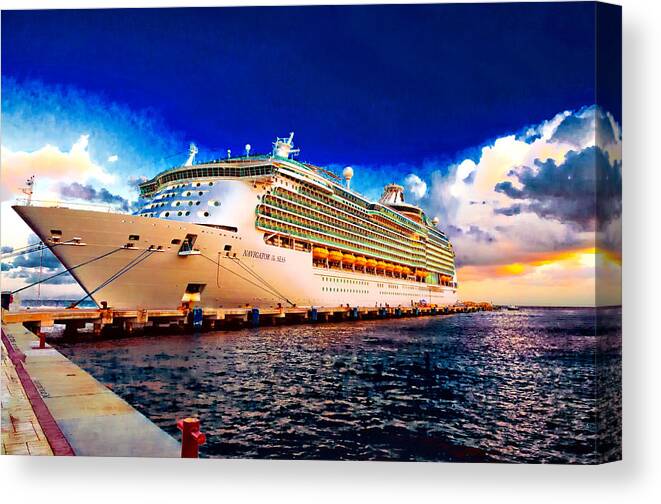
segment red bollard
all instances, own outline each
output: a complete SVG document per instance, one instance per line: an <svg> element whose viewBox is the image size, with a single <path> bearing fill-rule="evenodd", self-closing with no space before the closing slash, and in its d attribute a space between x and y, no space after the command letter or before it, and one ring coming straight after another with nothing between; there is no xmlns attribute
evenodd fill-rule
<svg viewBox="0 0 661 504"><path fill-rule="evenodd" d="M45 333L41 331L39 331L39 349L44 349L46 348L46 344Z"/></svg>
<svg viewBox="0 0 661 504"><path fill-rule="evenodd" d="M199 454L199 446L206 442L206 436L200 432L200 423L199 419L193 418L188 418L177 421L177 428L182 431L181 456L183 458L198 458Z"/></svg>

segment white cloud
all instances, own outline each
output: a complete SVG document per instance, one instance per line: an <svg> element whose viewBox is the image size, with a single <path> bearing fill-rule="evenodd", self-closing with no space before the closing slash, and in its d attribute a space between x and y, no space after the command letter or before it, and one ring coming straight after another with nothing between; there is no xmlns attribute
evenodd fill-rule
<svg viewBox="0 0 661 504"><path fill-rule="evenodd" d="M595 145L595 129L598 121L609 121L616 140L601 147L608 152L611 160L621 159L620 128L611 116L594 107L588 107L577 112L565 111L538 125L528 128L524 137L510 135L499 138L482 148L478 159L464 159L446 169L439 169L431 173L429 186L420 202L430 215L439 215L453 241L459 260L465 264L499 264L522 260L534 253L573 247L594 245L594 232L582 231L571 223L543 217L526 210L526 201L513 200L506 193L494 191L496 184L508 180L516 190L520 187L520 181L512 172L525 165L536 172L540 167L534 162L552 160L560 167L570 151L579 151ZM494 213L495 209L511 208L512 212ZM416 174L411 174L407 179L424 181ZM565 120L563 133L560 137L556 132ZM521 203L520 208L512 208L515 203Z"/></svg>
<svg viewBox="0 0 661 504"><path fill-rule="evenodd" d="M409 194L412 195L414 200L418 200L422 198L426 195L427 191L427 183L423 180L416 174L409 174L404 181L406 188Z"/></svg>
<svg viewBox="0 0 661 504"><path fill-rule="evenodd" d="M105 184L112 183L115 177L91 159L88 149L89 141L89 135L81 135L67 153L52 145L48 144L32 152L20 151L14 151L2 145L0 157L2 168L2 178L0 182L1 200L6 200L20 194L20 188L24 186L26 180L34 174L38 178L35 186L45 190L54 182L65 181L86 181L90 179L95 179Z"/></svg>
<svg viewBox="0 0 661 504"><path fill-rule="evenodd" d="M107 160L108 162L113 163L117 162L119 160L119 156L115 154L111 155L107 158Z"/></svg>

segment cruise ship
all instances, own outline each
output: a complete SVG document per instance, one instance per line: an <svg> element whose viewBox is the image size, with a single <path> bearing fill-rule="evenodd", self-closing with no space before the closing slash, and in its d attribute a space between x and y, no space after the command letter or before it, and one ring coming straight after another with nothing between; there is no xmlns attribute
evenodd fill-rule
<svg viewBox="0 0 661 504"><path fill-rule="evenodd" d="M206 307L283 307L451 305L457 301L457 280L453 248L436 218L430 219L420 208L405 201L402 185L387 184L379 201L371 201L351 189L352 168L345 168L341 177L324 168L297 160L292 135L277 139L270 154L252 155L248 144L244 155L197 163L194 144L185 164L161 173L140 185L140 207L134 214L75 208L71 206L28 203L13 207L70 272L92 300L116 309L173 309L185 304Z"/></svg>

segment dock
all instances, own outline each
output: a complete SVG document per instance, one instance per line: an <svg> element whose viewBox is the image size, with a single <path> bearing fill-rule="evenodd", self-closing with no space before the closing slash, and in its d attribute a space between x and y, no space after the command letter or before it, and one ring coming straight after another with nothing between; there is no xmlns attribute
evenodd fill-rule
<svg viewBox="0 0 661 504"><path fill-rule="evenodd" d="M120 334L131 334L137 331L180 330L214 330L233 329L244 326L256 327L262 325L270 325L300 323L314 323L433 316L493 310L492 304L486 303L475 303L467 302L459 305L443 306L392 306L284 307L269 307L265 308L251 307L223 308L181 307L177 309L153 309L115 310L111 308L89 309L63 309L23 310L15 311L3 310L2 319L5 324L21 324L43 339L48 331L56 324L65 326L65 334L74 335L81 329L90 324L95 335L106 333Z"/></svg>
<svg viewBox="0 0 661 504"><path fill-rule="evenodd" d="M2 333L2 454L45 455L179 457L181 452L180 443L87 373L49 345L45 345L31 332L19 323L3 324Z"/></svg>

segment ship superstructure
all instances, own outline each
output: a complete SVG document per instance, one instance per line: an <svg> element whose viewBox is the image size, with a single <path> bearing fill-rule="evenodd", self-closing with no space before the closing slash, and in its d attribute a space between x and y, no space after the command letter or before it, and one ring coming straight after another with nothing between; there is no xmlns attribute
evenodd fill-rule
<svg viewBox="0 0 661 504"><path fill-rule="evenodd" d="M438 219L429 219L419 207L406 203L402 186L389 184L378 202L371 201L349 188L354 171L348 167L343 171L344 180L324 168L297 161L292 135L277 139L269 154L251 155L247 145L245 155L197 163L193 144L187 164L161 173L140 185L141 207L132 215L35 206L14 207L45 243L59 243L53 251L67 268L117 248L113 255L71 272L93 299L117 307L167 308L176 306L186 300L210 307L295 305L300 306L356 306L428 304L446 305L457 302L457 283L453 248L446 235L438 229ZM140 262L100 289L107 278L141 252Z"/></svg>

